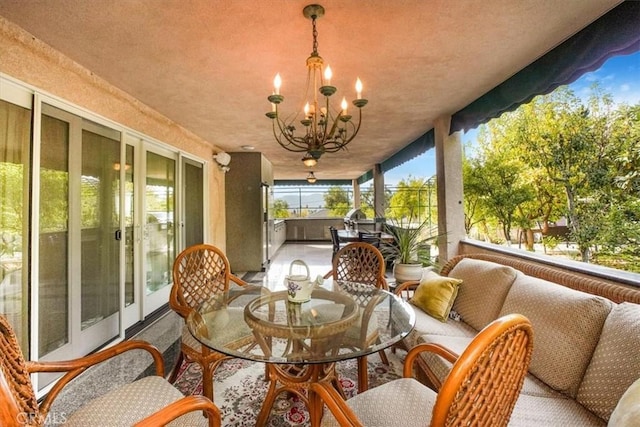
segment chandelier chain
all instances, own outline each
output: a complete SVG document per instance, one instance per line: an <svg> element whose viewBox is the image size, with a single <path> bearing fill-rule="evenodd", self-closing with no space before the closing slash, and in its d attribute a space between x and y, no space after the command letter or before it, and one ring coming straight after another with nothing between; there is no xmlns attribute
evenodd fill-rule
<svg viewBox="0 0 640 427"><path fill-rule="evenodd" d="M314 56L318 56L318 44L317 40L318 34L316 26L316 15L312 16L312 24L313 48L312 55Z"/></svg>

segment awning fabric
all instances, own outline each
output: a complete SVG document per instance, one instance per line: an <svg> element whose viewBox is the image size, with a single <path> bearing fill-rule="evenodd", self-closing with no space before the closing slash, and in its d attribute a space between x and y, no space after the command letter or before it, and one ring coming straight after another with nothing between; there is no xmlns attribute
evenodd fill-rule
<svg viewBox="0 0 640 427"><path fill-rule="evenodd" d="M433 128L381 163L381 172L386 172L422 154L435 146L435 134ZM373 171L370 170L358 178L358 183L361 184L373 179Z"/></svg>
<svg viewBox="0 0 640 427"><path fill-rule="evenodd" d="M297 187L306 186L352 186L352 180L324 180L318 179L315 183L311 184L306 180L274 180L274 186L293 186Z"/></svg>
<svg viewBox="0 0 640 427"><path fill-rule="evenodd" d="M625 1L560 45L452 116L450 133L472 129L502 114L530 101L537 95L550 93L559 86L571 83L587 72L598 69L608 59L613 56L630 54L640 50L640 1Z"/></svg>

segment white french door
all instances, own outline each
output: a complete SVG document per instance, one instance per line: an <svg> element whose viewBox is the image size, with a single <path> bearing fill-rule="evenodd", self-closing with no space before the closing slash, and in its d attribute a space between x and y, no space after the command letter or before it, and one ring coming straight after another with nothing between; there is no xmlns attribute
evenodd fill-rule
<svg viewBox="0 0 640 427"><path fill-rule="evenodd" d="M82 118L77 115L43 103L38 129L40 143L36 151L39 162L34 174L36 204L39 214L34 221L34 236L32 251L34 255L32 317L37 321L38 329L32 341L32 355L40 359L66 359L87 354L120 335L120 260L121 246L118 232L120 228L120 174L116 167L120 160L121 135L118 131ZM40 386L45 386L47 381L41 381Z"/></svg>
<svg viewBox="0 0 640 427"><path fill-rule="evenodd" d="M206 175L204 163L187 157L136 136L126 135L126 159L124 217L125 260L124 329L130 327L167 303L172 282L173 261L181 249L192 244L203 243L205 238L205 203Z"/></svg>

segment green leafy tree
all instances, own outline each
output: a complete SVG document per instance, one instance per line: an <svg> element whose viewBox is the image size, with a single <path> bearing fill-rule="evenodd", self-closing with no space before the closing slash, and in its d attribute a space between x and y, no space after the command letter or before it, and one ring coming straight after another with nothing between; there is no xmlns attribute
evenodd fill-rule
<svg viewBox="0 0 640 427"><path fill-rule="evenodd" d="M273 203L273 216L276 218L289 218L290 215L289 210L289 206L287 202L285 200L281 199L275 199Z"/></svg>
<svg viewBox="0 0 640 427"><path fill-rule="evenodd" d="M374 191L373 187L370 187L365 190L361 192L360 203L360 208L367 217L368 218L374 218L385 215L385 213L381 211L378 215L375 211L374 195ZM383 193L384 201L382 206L389 206L393 193L390 188L385 186Z"/></svg>
<svg viewBox="0 0 640 427"><path fill-rule="evenodd" d="M511 229L517 226L519 230L518 243L524 241L527 250L534 250L534 234L533 229L558 218L563 207L562 198L558 196L561 189L550 180L543 169L533 167L521 154L520 147L514 143L521 127L518 112L506 114L481 127L478 160L477 164L469 163L464 173L465 199L470 195L467 205L467 209L473 208L483 218L482 224L496 223L502 230L502 234L506 240L511 241Z"/></svg>
<svg viewBox="0 0 640 427"><path fill-rule="evenodd" d="M569 222L571 238L577 243L583 261L589 262L591 248L596 241L599 228L603 223L604 215L601 198L608 193L612 182L610 175L611 158L616 158L617 144L611 144L610 133L612 101L609 96L601 93L595 85L592 89L593 94L587 105L583 104L570 89L563 87L548 95L537 97L530 103L521 107L516 114L518 130L514 143L520 147L521 158L533 167L544 170L549 179L563 189L566 202L566 212Z"/></svg>
<svg viewBox="0 0 640 427"><path fill-rule="evenodd" d="M325 207L330 210L332 216L343 217L348 213L351 208L351 204L348 193L345 189L337 186L331 186L328 190L324 195L324 199Z"/></svg>
<svg viewBox="0 0 640 427"><path fill-rule="evenodd" d="M567 87L560 88L548 95L536 97L529 103L482 126L480 134L482 152L477 163L470 162L465 168L465 203L468 231L472 225L511 222L525 231L527 247L531 249L533 240L532 227L540 228L544 234L550 223L566 216L569 225L570 237L578 246L581 260L588 262L594 249L602 247L620 252L637 248L636 205L640 188L640 106L616 106L611 99L598 85L593 85L588 101L582 101ZM516 190L521 187L531 189L533 197L519 203L511 218L505 216L506 209L515 200L509 200L504 192L494 192L489 177L495 183ZM491 169L501 170L497 180ZM510 181L516 168L518 175L517 180ZM493 199L493 208L483 201Z"/></svg>
<svg viewBox="0 0 640 427"><path fill-rule="evenodd" d="M437 215L436 192L435 181L423 178L409 177L400 181L395 192L390 198L388 207L386 213L386 217L398 220L412 218L416 218L418 222L427 221L432 224L436 222Z"/></svg>
<svg viewBox="0 0 640 427"><path fill-rule="evenodd" d="M533 198L532 189L520 179L520 169L518 165L510 161L503 155L495 151L486 153L486 158L472 162L472 169L469 176L476 187L476 191L482 191L481 195L477 198L484 212L496 218L501 225L503 236L507 241L511 241L511 230L518 207Z"/></svg>
<svg viewBox="0 0 640 427"><path fill-rule="evenodd" d="M475 171L476 162L465 157L462 165L464 189L464 205L465 227L465 233L470 236L474 228L479 227L485 228L486 224L486 218L482 206L482 200L484 193L481 180L477 179L478 175Z"/></svg>
<svg viewBox="0 0 640 427"><path fill-rule="evenodd" d="M374 194L373 187L371 187L361 192L360 197L360 208L365 215L369 218L375 218L376 216L375 212L374 199Z"/></svg>

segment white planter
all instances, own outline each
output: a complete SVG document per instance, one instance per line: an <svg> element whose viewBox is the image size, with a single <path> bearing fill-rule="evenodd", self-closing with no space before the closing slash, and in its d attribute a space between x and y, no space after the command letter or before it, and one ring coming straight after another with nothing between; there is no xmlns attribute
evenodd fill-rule
<svg viewBox="0 0 640 427"><path fill-rule="evenodd" d="M394 265L393 273L397 283L402 283L408 281L419 281L422 276L423 268L421 264L401 264L399 263Z"/></svg>

